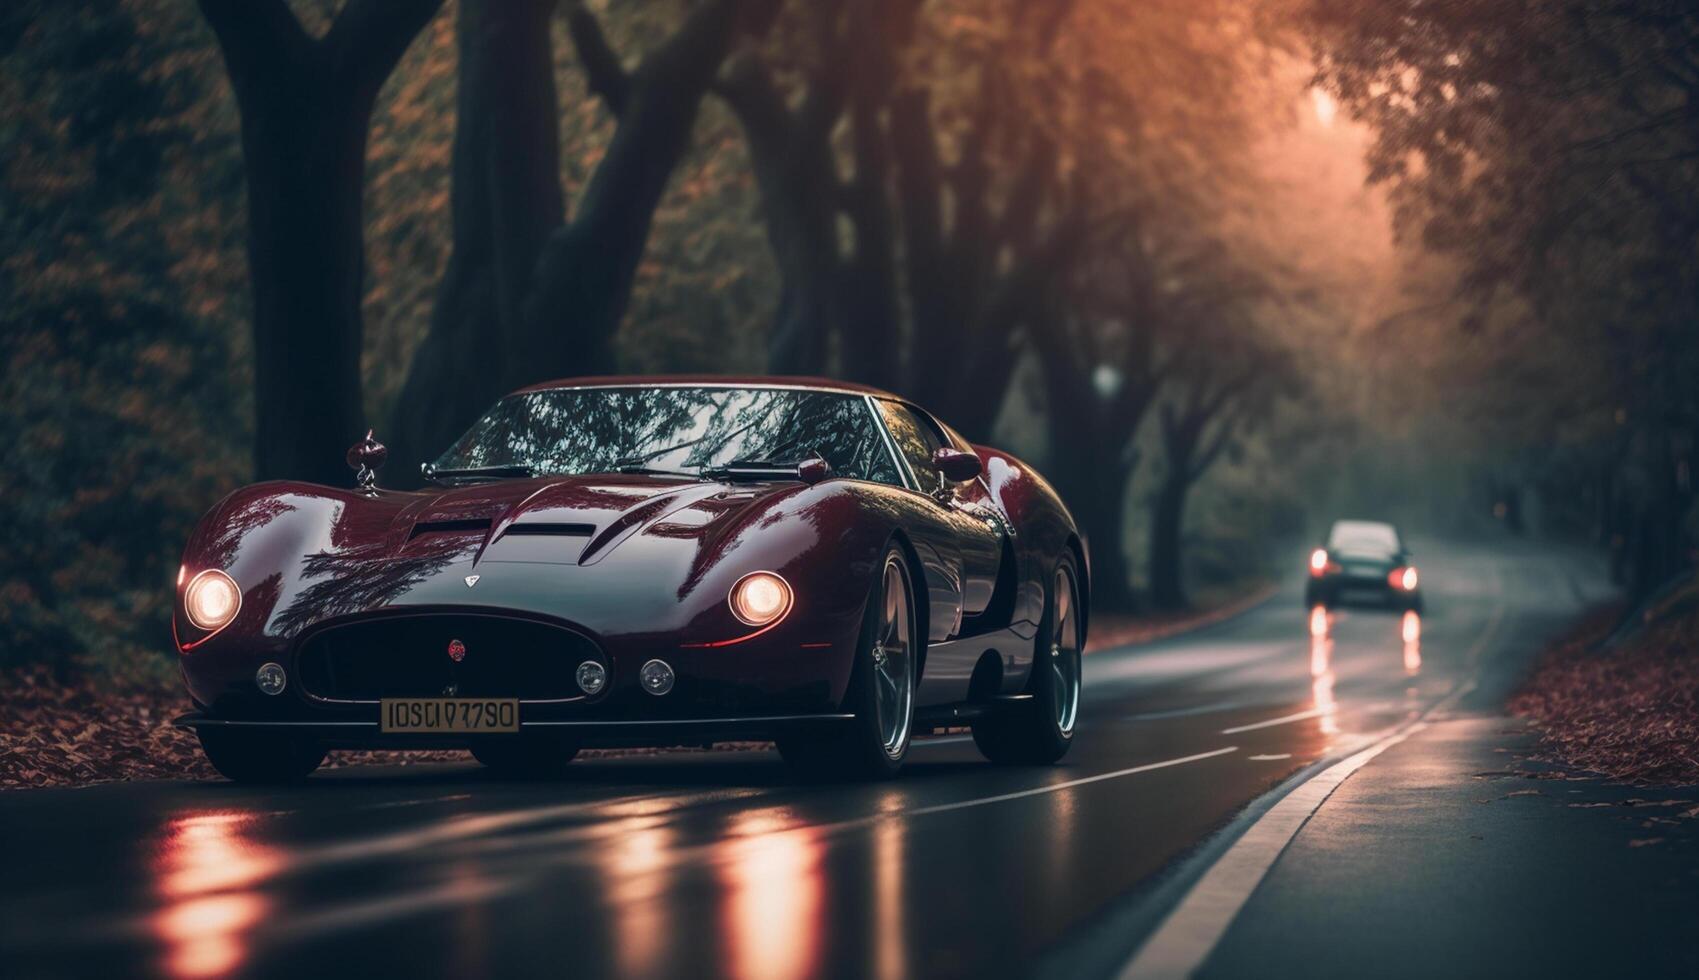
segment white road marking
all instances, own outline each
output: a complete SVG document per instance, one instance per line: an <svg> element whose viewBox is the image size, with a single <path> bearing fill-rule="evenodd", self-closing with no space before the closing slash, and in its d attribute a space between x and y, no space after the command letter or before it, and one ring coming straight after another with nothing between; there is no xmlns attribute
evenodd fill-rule
<svg viewBox="0 0 1699 980"><path fill-rule="evenodd" d="M1119 980L1168 980L1192 976L1205 962L1265 875L1311 816L1348 777L1378 755L1424 728L1427 718L1451 708L1476 687L1470 678L1418 717L1300 784L1252 824L1188 891L1181 901L1118 974ZM1464 659L1473 668L1500 626L1505 607L1497 605Z"/></svg>
<svg viewBox="0 0 1699 980"><path fill-rule="evenodd" d="M1119 975L1120 980L1147 980L1189 977L1206 959L1271 866L1306 821L1345 779L1374 757L1420 729L1419 724L1404 729L1326 769L1294 789L1254 823L1202 877Z"/></svg>
<svg viewBox="0 0 1699 980"><path fill-rule="evenodd" d="M1220 732L1224 735L1229 735L1282 725L1318 717L1326 713L1323 709L1317 708L1246 725L1225 729Z"/></svg>
<svg viewBox="0 0 1699 980"><path fill-rule="evenodd" d="M1220 749L1095 775L998 795L901 811L888 815L910 817L946 812L1064 790L1078 786L1203 760L1232 753L1238 750L1235 745Z"/></svg>
<svg viewBox="0 0 1699 980"><path fill-rule="evenodd" d="M1263 754L1248 756L1248 760L1253 761L1278 761L1292 758L1291 753L1281 753L1277 754Z"/></svg>

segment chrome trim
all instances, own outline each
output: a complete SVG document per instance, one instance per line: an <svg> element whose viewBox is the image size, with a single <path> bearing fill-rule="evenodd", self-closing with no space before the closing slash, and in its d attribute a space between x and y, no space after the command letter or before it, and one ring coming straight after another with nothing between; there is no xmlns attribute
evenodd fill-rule
<svg viewBox="0 0 1699 980"><path fill-rule="evenodd" d="M797 715L668 720L560 721L549 720L521 722L521 727L528 725L542 727L656 727L783 723L820 720L825 721L849 721L857 717L852 713Z"/></svg>
<svg viewBox="0 0 1699 980"><path fill-rule="evenodd" d="M531 394L547 391L636 389L667 388L704 388L738 390L772 390L825 392L858 396L869 396L868 392L862 389L829 385L762 383L753 384L732 382L680 382L669 382L567 385L547 386L530 386L522 392L515 392L505 397L521 394Z"/></svg>
<svg viewBox="0 0 1699 980"><path fill-rule="evenodd" d="M786 723L812 721L849 721L857 717L852 713L820 714L688 719L618 720L558 720L520 721L520 728L534 727L631 728ZM378 729L379 721L321 721L213 719L184 716L173 720L173 727L188 729L205 726L220 727L346 728ZM420 732L419 734L470 734L466 733L438 733Z"/></svg>

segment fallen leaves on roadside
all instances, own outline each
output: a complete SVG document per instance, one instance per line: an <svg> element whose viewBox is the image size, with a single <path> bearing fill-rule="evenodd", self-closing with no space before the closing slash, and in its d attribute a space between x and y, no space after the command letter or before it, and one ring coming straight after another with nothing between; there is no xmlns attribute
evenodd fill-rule
<svg viewBox="0 0 1699 980"><path fill-rule="evenodd" d="M61 786L141 779L174 778L209 779L215 776L192 735L170 727L171 719L189 707L181 693L148 688L102 691L86 680L72 683L59 682L43 667L0 673L0 788Z"/></svg>
<svg viewBox="0 0 1699 980"><path fill-rule="evenodd" d="M1570 636L1546 652L1522 690L1510 701L1510 709L1539 723L1541 758L1615 779L1638 784L1688 785L1699 783L1699 615L1691 612L1653 625L1609 650L1599 647L1620 613L1609 609L1592 617Z"/></svg>

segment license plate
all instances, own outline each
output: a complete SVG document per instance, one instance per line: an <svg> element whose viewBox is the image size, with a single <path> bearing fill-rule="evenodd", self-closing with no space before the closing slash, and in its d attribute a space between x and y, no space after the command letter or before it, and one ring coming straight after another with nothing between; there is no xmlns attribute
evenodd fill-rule
<svg viewBox="0 0 1699 980"><path fill-rule="evenodd" d="M431 699L382 699L380 703L381 731L386 733L518 733L519 700L513 699L439 698Z"/></svg>

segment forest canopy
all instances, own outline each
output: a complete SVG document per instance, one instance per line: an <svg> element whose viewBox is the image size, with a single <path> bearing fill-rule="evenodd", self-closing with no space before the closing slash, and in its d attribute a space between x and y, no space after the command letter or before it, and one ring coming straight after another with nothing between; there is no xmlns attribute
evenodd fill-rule
<svg viewBox="0 0 1699 980"><path fill-rule="evenodd" d="M1617 541L1625 575L1644 588L1688 559L1692 496L1694 324L1692 15L1668 4L1535 6L1294 0L1264 8L1221 0L710 0L631 3L618 0L97 0L76 8L34 0L0 11L0 336L9 547L0 561L0 643L6 659L123 676L164 669L176 552L199 514L244 481L286 477L346 485L343 449L370 427L393 449L384 483L404 487L504 391L551 377L624 371L813 373L870 382L915 398L967 435L1025 455L1053 479L1091 539L1096 601L1109 608L1179 607L1285 570L1298 540L1340 510L1367 505L1442 531L1483 521Z"/></svg>

